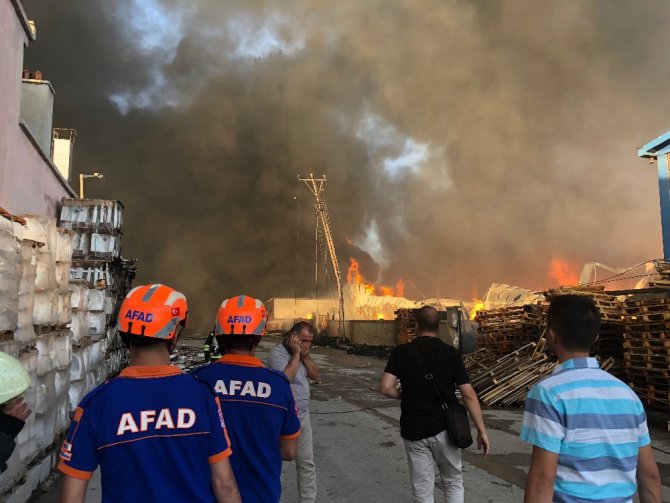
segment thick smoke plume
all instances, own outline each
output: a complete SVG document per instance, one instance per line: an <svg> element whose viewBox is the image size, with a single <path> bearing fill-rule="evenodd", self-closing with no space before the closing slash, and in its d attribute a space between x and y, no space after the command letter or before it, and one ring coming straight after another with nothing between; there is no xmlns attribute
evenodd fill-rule
<svg viewBox="0 0 670 503"><path fill-rule="evenodd" d="M27 51L27 67L42 70L56 88L56 126L77 128L76 171L104 171L105 181L87 183L87 195L121 199L126 206L125 255L141 259L140 281L163 281L188 293L198 329L207 327L221 298L243 292L263 298L311 294L314 290L314 222L312 197L295 175L328 175L326 194L345 276L349 260L345 237L375 257L363 274L389 284L404 277L409 298L444 296L469 298L495 280L536 289L547 286L548 267L554 257L577 263L596 260L619 267L661 256L659 212L655 168L636 158L636 147L670 128L666 113L670 67L666 60L670 5L663 1L592 0L588 2L427 0L257 1L101 0L23 0L29 16L37 21L38 39Z"/></svg>

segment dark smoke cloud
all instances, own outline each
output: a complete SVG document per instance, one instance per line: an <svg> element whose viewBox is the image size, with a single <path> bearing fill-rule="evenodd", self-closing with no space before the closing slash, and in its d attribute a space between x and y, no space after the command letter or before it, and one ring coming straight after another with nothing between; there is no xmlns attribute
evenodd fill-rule
<svg viewBox="0 0 670 503"><path fill-rule="evenodd" d="M263 298L313 293L314 225L312 199L295 175L311 173L328 175L326 195L338 243L348 236L360 247L375 246L383 283L407 279L407 296L469 297L495 280L536 289L547 285L547 265L556 256L577 264L596 260L620 267L662 255L655 169L635 157L635 147L670 128L663 111L668 105L667 29L670 7L665 1L594 0L589 2L428 0L416 1L189 2L157 0L171 25L161 31L136 9L137 1L72 0L68 2L25 0L26 11L38 24L38 40L27 51L27 66L44 71L57 90L55 126L77 128L76 171L104 170L105 182L87 184L88 195L121 199L127 205L124 254L141 258L140 281L163 281L185 291L192 301L197 328L206 328L221 298L243 292ZM375 262L362 266L366 278L377 275ZM342 245L339 258L345 275L349 260ZM281 47L272 51L258 44L261 38Z"/></svg>

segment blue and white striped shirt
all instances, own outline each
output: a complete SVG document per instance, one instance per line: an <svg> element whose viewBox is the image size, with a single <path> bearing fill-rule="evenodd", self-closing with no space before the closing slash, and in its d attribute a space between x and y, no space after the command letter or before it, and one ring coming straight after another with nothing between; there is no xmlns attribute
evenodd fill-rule
<svg viewBox="0 0 670 503"><path fill-rule="evenodd" d="M565 503L597 501L611 503L630 503L636 491L636 473L639 448L650 444L645 411L639 399L627 385L601 369L595 358L575 358L567 361L557 367L553 374L537 383L530 391L526 404L523 425L520 436L524 440L548 451L559 454L558 465L554 488L554 502Z"/></svg>

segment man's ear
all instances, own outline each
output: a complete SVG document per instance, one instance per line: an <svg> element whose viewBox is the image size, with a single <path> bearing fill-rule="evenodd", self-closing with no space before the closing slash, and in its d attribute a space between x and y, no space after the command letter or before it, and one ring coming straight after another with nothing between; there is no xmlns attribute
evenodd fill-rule
<svg viewBox="0 0 670 503"><path fill-rule="evenodd" d="M555 331L553 329L547 328L546 334L545 336L549 342L550 340L552 344L555 344L557 339Z"/></svg>

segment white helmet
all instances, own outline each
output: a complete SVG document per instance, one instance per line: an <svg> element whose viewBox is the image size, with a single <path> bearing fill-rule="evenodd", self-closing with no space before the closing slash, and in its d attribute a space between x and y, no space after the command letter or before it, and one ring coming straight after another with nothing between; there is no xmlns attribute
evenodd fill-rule
<svg viewBox="0 0 670 503"><path fill-rule="evenodd" d="M20 395L31 386L31 379L21 362L6 353L0 352L0 404L3 404Z"/></svg>

